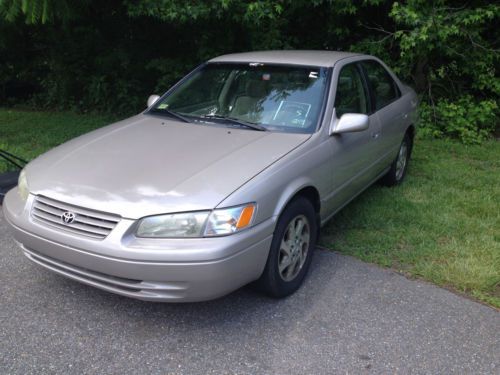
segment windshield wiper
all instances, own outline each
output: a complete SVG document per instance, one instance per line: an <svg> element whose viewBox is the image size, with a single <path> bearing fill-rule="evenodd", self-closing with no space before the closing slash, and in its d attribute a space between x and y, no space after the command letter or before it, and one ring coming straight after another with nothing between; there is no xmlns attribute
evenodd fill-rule
<svg viewBox="0 0 500 375"><path fill-rule="evenodd" d="M160 110L156 109L154 110L160 112L158 113L163 113L168 115L171 117L173 117L177 118L177 119L187 123L189 123L193 122L186 117L176 112L166 109L162 109Z"/></svg>
<svg viewBox="0 0 500 375"><path fill-rule="evenodd" d="M262 131L267 131L268 129L263 126L260 125L255 123L242 120L236 118L219 115L202 115L198 117L200 117L206 119L215 119L229 121L229 122L255 130Z"/></svg>

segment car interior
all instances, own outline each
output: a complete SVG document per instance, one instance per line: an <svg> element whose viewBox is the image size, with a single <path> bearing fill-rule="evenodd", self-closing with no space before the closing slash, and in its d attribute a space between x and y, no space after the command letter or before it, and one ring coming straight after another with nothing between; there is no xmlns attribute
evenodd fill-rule
<svg viewBox="0 0 500 375"><path fill-rule="evenodd" d="M253 70L243 69L234 69L225 72L223 76L212 73L211 82L198 82L198 77L194 77L192 81L187 83L184 92L172 94L169 101L168 108L184 115L215 116L225 116L240 119L245 121L269 125L277 128L290 129L304 129L314 126L322 104L324 85L325 79L318 80L318 72L303 68L295 70L281 71L270 68ZM195 97L185 93L195 91L204 93Z"/></svg>

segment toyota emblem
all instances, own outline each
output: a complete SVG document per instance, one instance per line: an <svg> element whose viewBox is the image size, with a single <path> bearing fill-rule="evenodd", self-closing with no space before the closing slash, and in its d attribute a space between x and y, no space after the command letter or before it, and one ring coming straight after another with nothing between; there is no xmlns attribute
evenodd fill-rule
<svg viewBox="0 0 500 375"><path fill-rule="evenodd" d="M66 224L70 224L73 223L76 217L76 214L72 212L68 211L65 211L61 216L62 221Z"/></svg>

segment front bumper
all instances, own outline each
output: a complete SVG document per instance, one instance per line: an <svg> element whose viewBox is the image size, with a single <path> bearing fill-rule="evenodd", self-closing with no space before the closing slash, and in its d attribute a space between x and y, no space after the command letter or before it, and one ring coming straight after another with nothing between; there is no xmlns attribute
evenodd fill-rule
<svg viewBox="0 0 500 375"><path fill-rule="evenodd" d="M223 237L190 239L143 239L135 237L131 229L136 221L123 219L104 240L85 238L37 223L30 215L30 208L35 197L31 196L26 203L21 202L16 188L6 195L3 207L4 214L15 239L19 242L26 256L33 261L57 273L86 284L118 294L143 300L158 301L185 302L208 300L222 296L258 278L264 269L272 239L275 222L272 218L249 229L233 235Z"/></svg>

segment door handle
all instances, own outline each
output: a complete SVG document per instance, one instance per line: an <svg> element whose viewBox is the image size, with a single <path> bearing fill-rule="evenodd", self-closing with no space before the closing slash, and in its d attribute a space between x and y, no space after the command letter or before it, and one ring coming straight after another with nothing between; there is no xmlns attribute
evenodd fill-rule
<svg viewBox="0 0 500 375"><path fill-rule="evenodd" d="M371 136L373 139L377 139L379 137L380 133L378 132L373 132L372 131Z"/></svg>

